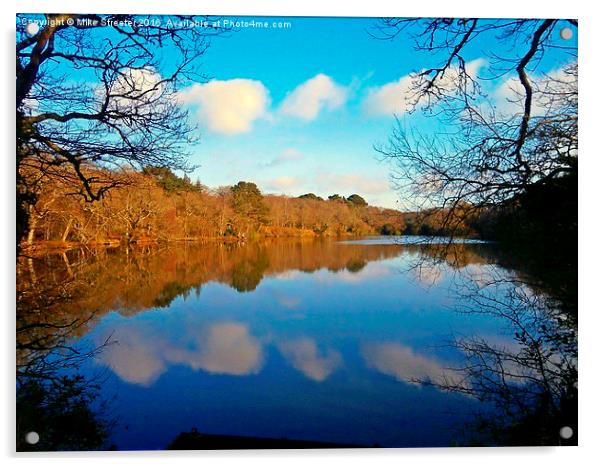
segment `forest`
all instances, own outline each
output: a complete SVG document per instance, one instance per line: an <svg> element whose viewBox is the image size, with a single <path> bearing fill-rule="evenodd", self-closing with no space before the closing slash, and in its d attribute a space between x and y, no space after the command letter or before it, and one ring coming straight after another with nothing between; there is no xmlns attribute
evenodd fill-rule
<svg viewBox="0 0 602 466"><path fill-rule="evenodd" d="M239 240L266 237L331 237L373 235L426 234L443 233L436 224L438 218L372 206L356 193L346 197L334 194L325 199L311 193L296 197L280 195L263 195L255 183L242 181L232 186L210 189L199 182L192 182L186 175L179 177L166 167L146 167L141 171L122 171L118 177L113 176L118 185L97 202L88 202L74 191L69 176L48 178L38 181L37 203L30 208L30 227L26 241L27 246L66 247L75 244L104 245L193 240ZM32 171L30 177L34 178L38 172Z"/></svg>
<svg viewBox="0 0 602 466"><path fill-rule="evenodd" d="M256 184L250 181L241 181L234 185L210 189L198 180L194 182L186 175L178 176L168 167L147 166L140 170L124 170L107 174L97 167L90 166L85 169L86 177L102 180L110 176L114 185L99 200L91 202L82 196L67 167L56 168L51 177L34 166L28 167L26 158L23 178L36 187L36 201L28 207L29 230L21 245L27 249L61 249L84 245L94 247L186 241L236 241L275 237L344 237L374 235L400 235L451 236L499 241L513 247L537 237L546 239L542 247L555 246L549 241L558 241L557 250L576 244L577 226L576 169L550 182L538 184L496 206L475 206L468 203L458 203L452 209L434 208L403 212L398 210L369 205L359 193L346 196L333 194L324 199L311 192L297 197L262 193ZM545 233L560 228L564 233L563 238Z"/></svg>

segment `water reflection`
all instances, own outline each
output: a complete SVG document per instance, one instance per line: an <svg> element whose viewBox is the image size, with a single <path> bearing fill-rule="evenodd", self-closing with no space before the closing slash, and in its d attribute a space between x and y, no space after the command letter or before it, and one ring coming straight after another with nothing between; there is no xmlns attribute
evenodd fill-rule
<svg viewBox="0 0 602 466"><path fill-rule="evenodd" d="M393 446L436 446L458 442L457 430L486 405L490 411L527 410L547 392L554 408L577 364L571 325L562 319L549 295L529 285L524 274L499 267L495 247L485 244L403 244L383 239L343 244L330 241L277 240L244 244L187 244L126 250L77 250L22 259L18 266L18 373L28 377L76 372L88 380L100 368L113 374L99 386L102 399L114 399L114 409L121 419L109 438L120 448L165 448L177 433L201 426L208 433ZM79 359L63 351L73 347ZM156 399L165 400L166 407L157 406ZM532 365L538 356L544 364ZM501 400L514 402L502 407Z"/></svg>
<svg viewBox="0 0 602 466"><path fill-rule="evenodd" d="M499 318L506 337L472 335L455 338L453 346L464 354L464 360L457 370L472 382L470 386L461 385L449 380L426 382L445 390L467 394L493 404L503 416L479 416L475 424L477 433L471 440L479 443L506 445L557 445L562 443L576 445L577 415L577 330L564 304L557 296L539 291L527 284L528 277L512 274L501 274L499 270L489 270L486 278L482 275L458 289L458 312L468 316L490 316ZM562 440L558 433L563 426L571 426L575 435L571 438Z"/></svg>
<svg viewBox="0 0 602 466"><path fill-rule="evenodd" d="M194 292L199 294L201 285L210 282L223 283L240 292L252 292L264 278L276 276L281 279L295 279L298 273L311 273L324 269L335 273L342 272L340 279L354 281L353 274L362 271L366 263L399 256L402 248L393 244L368 248L350 245L344 247L333 241L291 241L284 240L248 244L180 245L132 250L77 250L31 258L21 258L18 268L18 290L23 307L33 307L43 297L46 307L64 308L61 297L70 298L69 317L77 315L81 319L115 310L124 315L132 315L142 310L158 307L167 307L176 297Z"/></svg>
<svg viewBox="0 0 602 466"><path fill-rule="evenodd" d="M362 354L368 366L383 373L394 377L401 382L420 386L426 381L432 382L439 387L449 384L456 386L468 386L468 381L463 378L461 373L449 368L443 363L433 358L429 358L418 354L411 348L395 342L385 342L387 343L367 344L362 349Z"/></svg>
<svg viewBox="0 0 602 466"><path fill-rule="evenodd" d="M319 350L315 341L309 338L300 338L290 341L286 341L280 344L279 348L283 355L290 361L291 365L304 374L308 378L317 382L322 382L335 370L342 364L342 358L340 353L332 349L329 349L322 353Z"/></svg>
<svg viewBox="0 0 602 466"><path fill-rule="evenodd" d="M166 352L167 359L176 363L183 363L188 365L193 369L201 369L211 373L234 375L245 375L256 373L260 370L262 361L262 350L261 345L257 339L250 335L247 325L234 322L225 322L210 326L207 332L199 335L196 340L196 349L192 350L173 348Z"/></svg>
<svg viewBox="0 0 602 466"><path fill-rule="evenodd" d="M116 329L112 336L116 343L103 352L98 359L107 365L124 381L149 386L166 370L166 365L162 356L163 346L161 342L147 336L142 329L132 325L125 325Z"/></svg>
<svg viewBox="0 0 602 466"><path fill-rule="evenodd" d="M110 346L99 356L98 361L108 366L124 381L145 386L151 386L160 375L164 373L169 365L175 364L186 366L193 370L202 370L210 373L242 376L258 372L261 367L263 356L261 343L249 333L248 325L236 322L222 322L210 326L206 329L189 328L190 335L180 335L169 341L161 331L161 325L149 325L141 326L128 323L117 327L111 338L117 343Z"/></svg>

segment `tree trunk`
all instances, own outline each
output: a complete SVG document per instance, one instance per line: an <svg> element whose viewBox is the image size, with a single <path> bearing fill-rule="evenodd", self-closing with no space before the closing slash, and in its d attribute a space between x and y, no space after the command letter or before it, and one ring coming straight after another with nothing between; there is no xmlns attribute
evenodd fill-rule
<svg viewBox="0 0 602 466"><path fill-rule="evenodd" d="M73 220L70 218L68 222L64 232L62 236L62 242L65 242L71 230L71 227Z"/></svg>
<svg viewBox="0 0 602 466"><path fill-rule="evenodd" d="M28 245L32 245L35 237L35 233L37 221L37 217L34 215L30 215L29 230L28 229L27 239L27 243Z"/></svg>

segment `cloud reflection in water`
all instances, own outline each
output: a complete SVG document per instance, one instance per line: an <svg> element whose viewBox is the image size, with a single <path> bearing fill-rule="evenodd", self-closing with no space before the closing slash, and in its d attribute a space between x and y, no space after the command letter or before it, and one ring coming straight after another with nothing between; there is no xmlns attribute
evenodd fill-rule
<svg viewBox="0 0 602 466"><path fill-rule="evenodd" d="M334 350L330 349L321 354L315 341L309 338L301 338L278 344L279 348L284 357L288 360L293 367L301 372L307 377L315 381L320 382L328 378L342 363L342 358L339 352Z"/></svg>
<svg viewBox="0 0 602 466"><path fill-rule="evenodd" d="M195 370L203 370L210 373L242 376L260 372L263 361L263 352L261 342L249 333L248 326L237 322L223 322L214 324L200 331L192 340L179 339L172 341L166 336L158 335L148 327L126 325L117 329L111 339L117 343L108 347L101 355L100 362L107 365L124 381L147 386L151 385L166 369L169 364L180 364Z"/></svg>
<svg viewBox="0 0 602 466"><path fill-rule="evenodd" d="M436 384L461 384L465 383L459 373L450 368L445 366L439 361L418 354L410 347L394 342L373 344L366 344L361 349L363 357L368 367L387 375L395 377L399 381L410 384L420 386L420 381L429 380Z"/></svg>

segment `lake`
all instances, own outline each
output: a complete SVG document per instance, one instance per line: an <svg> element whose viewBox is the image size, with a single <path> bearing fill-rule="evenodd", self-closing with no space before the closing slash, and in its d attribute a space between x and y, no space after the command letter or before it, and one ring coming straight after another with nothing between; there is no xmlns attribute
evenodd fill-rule
<svg viewBox="0 0 602 466"><path fill-rule="evenodd" d="M178 244L107 250L74 250L63 253L50 253L21 262L18 267L19 323L38 323L35 338L27 331L18 334L18 365L25 372L32 366L78 374L98 385L98 396L93 402L112 422L106 446L125 450L166 448L180 433L194 430L206 434L318 441L363 446L410 447L449 446L463 440L467 423L478 413L495 412L496 407L463 390L445 390L445 385L471 389L475 385L456 370L466 364L466 352L451 342L459 336L475 337L503 348L516 348L512 330L500 316L485 312L467 312L474 304L464 291L482 290L489 277L509 279L499 290L516 289L517 272L501 266L494 245L476 242L449 243L446 239L402 238L379 237L344 241L279 239L246 243ZM36 338L47 343L43 351L29 344ZM53 346L78 349L75 357ZM522 287L530 296L536 291Z"/></svg>

